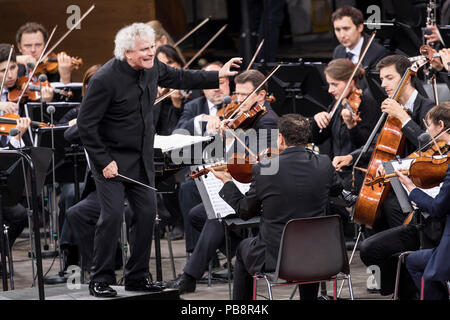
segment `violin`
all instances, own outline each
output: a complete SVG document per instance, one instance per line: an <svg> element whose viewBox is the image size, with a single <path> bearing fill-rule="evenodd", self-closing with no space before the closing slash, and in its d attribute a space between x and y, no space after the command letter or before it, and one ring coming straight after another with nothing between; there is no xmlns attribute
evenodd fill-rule
<svg viewBox="0 0 450 320"><path fill-rule="evenodd" d="M5 113L7 114L3 114L0 118L0 134L3 135L9 135L9 133L12 128L16 128L17 124L17 120L20 119L20 115L13 113ZM30 127L31 126L35 128L50 127L50 125L41 122L31 121Z"/></svg>
<svg viewBox="0 0 450 320"><path fill-rule="evenodd" d="M253 126L262 116L268 112L266 107L255 102L247 112L239 112L236 117L225 123L228 128L235 130L239 128L248 128Z"/></svg>
<svg viewBox="0 0 450 320"><path fill-rule="evenodd" d="M350 111L353 119L357 122L359 122L363 119L360 118L360 113L358 109L361 103L361 100L362 90L357 88L354 88L350 93L347 98L342 98L342 103L343 107Z"/></svg>
<svg viewBox="0 0 450 320"><path fill-rule="evenodd" d="M33 82L32 80L24 92L21 103L25 100L37 101L41 99L41 93L40 95L41 86L51 87L49 81L41 82L37 81ZM20 96L25 86L29 79L27 76L22 76L17 80L15 88L8 92L8 100L12 102L18 102ZM61 89L53 88L54 93L58 94L67 98L71 98L73 94L72 91L67 91Z"/></svg>
<svg viewBox="0 0 450 320"><path fill-rule="evenodd" d="M449 160L447 153L449 148L446 142L441 141L434 145L422 154L414 153L407 157L413 159L408 170L401 170L402 174L409 176L412 182L419 188L427 189L435 187L442 183L448 168ZM389 178L396 177L395 173L390 174L386 174L365 183L366 185L370 186L379 183L389 183Z"/></svg>
<svg viewBox="0 0 450 320"><path fill-rule="evenodd" d="M233 178L237 181L243 183L251 183L253 165L257 163L262 161L266 161L280 154L278 149L267 148L269 149L262 150L256 157L237 153L234 153L228 160L225 164L221 162L211 165L211 167L204 168L200 170L193 170L188 176L193 179L198 178L203 175L207 175L213 169L216 171L228 171Z"/></svg>
<svg viewBox="0 0 450 320"><path fill-rule="evenodd" d="M36 75L45 74L49 73L52 74L56 73L58 70L58 65L57 54L51 52L38 66L36 69L35 73ZM81 58L77 57L71 57L71 63L72 67L76 70L82 65L83 61ZM64 51L60 53L66 53Z"/></svg>

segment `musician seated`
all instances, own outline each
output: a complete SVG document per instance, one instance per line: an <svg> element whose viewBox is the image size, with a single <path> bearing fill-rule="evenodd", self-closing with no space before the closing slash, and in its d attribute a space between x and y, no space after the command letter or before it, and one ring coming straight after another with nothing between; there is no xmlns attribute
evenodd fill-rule
<svg viewBox="0 0 450 320"><path fill-rule="evenodd" d="M14 51L12 53L8 70L5 80L3 91L1 94L0 105L0 110L6 113L18 113L18 106L16 102L11 102L9 98L10 97L9 92L13 91L17 92L17 100L21 92L17 87L19 67L21 65L17 63L17 57ZM3 79L4 73L6 69L11 46L9 44L3 43L0 46L0 79ZM52 87L42 86L42 90L41 92L43 101L48 102L52 101L54 95Z"/></svg>
<svg viewBox="0 0 450 320"><path fill-rule="evenodd" d="M208 263L214 256L218 249L225 254L225 236L223 224L215 219L208 219L205 208L203 203L199 203L189 211L186 221L199 233L198 240L186 265L183 274L168 284L171 287L176 288L182 293L195 291L196 281L201 278L208 265ZM267 89L267 83L249 99L247 104L241 105L243 113L252 106L253 102L267 107L268 112L263 115L254 123L252 127L242 127L242 130L255 129L256 133L255 137L258 142L255 150L250 139L242 139L243 143L255 154L272 145L272 130L276 130L278 125L278 116L270 109L270 105L265 100ZM240 103L265 80L264 75L256 70L250 70L242 73L235 77L236 91L236 97ZM229 120L222 120L214 127L211 126L214 122L208 122L208 127L210 131L226 130L225 125ZM231 233L231 247L230 251L233 256L237 245L242 238L237 234ZM228 149L232 152L238 148L244 149L243 146L238 147L236 142L234 141ZM260 137L264 142L261 150L259 143Z"/></svg>
<svg viewBox="0 0 450 320"><path fill-rule="evenodd" d="M367 44L369 39L369 37L363 33L364 27L364 17L362 11L350 6L343 6L335 11L332 15L331 19L336 37L340 43L334 50L333 55L333 59L344 58L350 59L356 65L359 59L359 58ZM388 55L388 51L380 44L374 41L369 48L362 62L362 66L368 71L374 70L378 61L382 58Z"/></svg>
<svg viewBox="0 0 450 320"><path fill-rule="evenodd" d="M203 90L204 96L196 98L186 103L173 133L180 132L186 134L187 131L190 135L203 135L206 131L206 124L210 118L218 122L221 120L216 115L219 109L222 108L224 98L230 94L229 78L224 77L219 79L219 87L215 89L209 89ZM179 193L179 204L183 216L185 237L186 252L191 253L194 249L200 233L196 229L191 226L188 217L190 210L202 202L200 195L194 181L187 177L188 171L186 171L186 182L181 183ZM217 60L206 65L202 70L211 71L218 71L224 65Z"/></svg>
<svg viewBox="0 0 450 320"><path fill-rule="evenodd" d="M369 137L381 114L380 110L375 101L368 92L360 90L360 84L364 77L364 69L360 68L356 71L354 79L349 80L356 66L347 59L337 59L330 62L324 71L329 87L328 92L334 97L334 102L329 106L328 111L320 112L315 115L312 123L311 136L313 142L319 145L320 153L326 154L332 159L332 163L341 179L345 190L358 194L364 175L361 171L355 171L353 176L352 168L342 166L342 157L352 152L363 145ZM350 215L345 207L330 201L327 211L329 215L337 214L341 216L345 232L350 246L354 236L354 227L350 222ZM334 107L341 96L343 101L339 106ZM368 163L361 163L359 167L364 167ZM346 85L350 81L348 89L344 92ZM331 114L333 107L335 111Z"/></svg>
<svg viewBox="0 0 450 320"><path fill-rule="evenodd" d="M33 67L28 69L33 69L42 53L45 47L45 45L48 39L48 33L43 25L33 22L28 22L19 28L16 34L17 47L21 54L18 58L18 62L28 67L28 63L32 63ZM46 73L49 82L61 82L66 84L71 82L72 62L72 58L63 52L62 52L57 55L58 70L55 74ZM25 75L25 71L19 75Z"/></svg>
<svg viewBox="0 0 450 320"><path fill-rule="evenodd" d="M264 170L270 163L260 163L253 166L251 183L249 191L244 196L232 181L230 173L212 171L224 184L219 194L235 211L238 216L245 220L255 216L261 216L260 228L260 234L256 237L244 239L239 245L237 249L233 283L233 300L251 300L253 288L252 275L257 272L270 272L275 271L281 238L284 227L288 221L292 219L321 216L325 214L329 195L338 196L343 188L328 156L319 155L305 148L308 141L310 126L308 119L298 114L291 114L280 117L279 124L278 146L281 152L279 157L270 160L279 162L279 170L272 175L264 174ZM317 299L319 284L300 285L300 299L305 300L313 300ZM316 235L319 237L327 235Z"/></svg>
<svg viewBox="0 0 450 320"><path fill-rule="evenodd" d="M449 219L450 212L449 208L450 200L450 169L447 169L439 193L434 197L429 195L419 188L411 181L410 177L406 176L399 171L396 171L400 181L408 191L409 195L409 200L414 202L419 208L429 213L431 217L446 220L445 227L438 246L433 248L419 250L406 257L405 264L418 290L422 288L422 276L424 279L424 300L441 300L448 301L449 297L449 292L445 282L450 280L450 217ZM449 128L450 123L439 118L450 118L450 100L431 109L427 116L428 130L429 134L433 137L441 136L435 140L444 142L448 144L450 141L450 134L444 131ZM429 170L434 170L431 166Z"/></svg>
<svg viewBox="0 0 450 320"><path fill-rule="evenodd" d="M360 257L366 266L377 265L380 269L380 277L381 283L378 283L381 295L388 295L393 293L396 274L397 262L397 258L396 254L407 251L414 251L420 248L431 248L436 247L440 240L445 220L446 209L439 213L445 217L434 217L439 215L429 204L428 200L421 197L421 191L417 190L409 194L409 200L414 202L425 212L423 219L423 223L419 225L419 217L415 215L409 224L399 225L377 233L364 240L361 245L360 252ZM450 127L450 102L445 102L432 108L427 114L425 118L429 129L427 129L428 133L435 138L437 142L443 141L448 143L450 140L450 135L442 132ZM402 266L399 287L398 297L401 299L418 299L418 291L403 264ZM409 267L423 272L423 268L428 260L428 258L422 260L425 264L421 263ZM446 197L445 188L441 188L439 199ZM413 187L404 177L402 181L408 189ZM446 261L440 260L442 266L448 266L449 257L447 256ZM416 283L421 278L414 274L412 275ZM432 292L430 296L426 293L426 297L436 297ZM416 261L414 257L411 260L411 264ZM432 284L431 287L439 287L439 285ZM425 288L428 291L428 284ZM392 212L387 212L387 214L392 214ZM425 152L428 148L421 151ZM430 218L427 214L431 214Z"/></svg>

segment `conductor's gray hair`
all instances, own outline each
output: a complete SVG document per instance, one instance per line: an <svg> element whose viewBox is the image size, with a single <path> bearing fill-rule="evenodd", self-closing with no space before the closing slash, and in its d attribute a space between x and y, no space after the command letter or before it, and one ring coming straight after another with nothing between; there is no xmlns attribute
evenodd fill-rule
<svg viewBox="0 0 450 320"><path fill-rule="evenodd" d="M117 59L121 60L125 60L125 50L135 50L135 43L137 39L149 41L152 43L154 42L155 36L154 30L148 25L144 23L134 23L130 25L123 28L116 34L115 41L115 45L114 54Z"/></svg>

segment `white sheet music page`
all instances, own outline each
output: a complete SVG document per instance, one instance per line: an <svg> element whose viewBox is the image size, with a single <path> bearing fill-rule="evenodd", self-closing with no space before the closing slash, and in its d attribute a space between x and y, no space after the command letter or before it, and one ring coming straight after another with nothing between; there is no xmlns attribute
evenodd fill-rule
<svg viewBox="0 0 450 320"><path fill-rule="evenodd" d="M218 179L211 173L207 174L200 177L201 181L204 183L207 193L212 205L215 214L217 218L222 218L235 213L232 207L227 204L219 195L219 192L223 185L222 181ZM233 180L235 184L244 195L248 191L250 187L250 183L246 184L241 183L237 181Z"/></svg>
<svg viewBox="0 0 450 320"><path fill-rule="evenodd" d="M182 148L199 142L208 141L214 137L205 136L207 137L199 136L192 136L188 135L176 134L165 136L155 134L154 141L154 148L158 148L162 149L162 152L167 152L173 150Z"/></svg>

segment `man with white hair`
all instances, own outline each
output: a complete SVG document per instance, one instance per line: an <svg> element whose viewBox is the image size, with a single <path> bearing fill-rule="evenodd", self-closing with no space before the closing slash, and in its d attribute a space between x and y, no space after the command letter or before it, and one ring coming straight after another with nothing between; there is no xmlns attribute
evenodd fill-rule
<svg viewBox="0 0 450 320"><path fill-rule="evenodd" d="M219 86L219 77L233 76L238 72L229 70L240 65L242 58L233 58L218 71L213 72L176 69L165 65L155 58L154 30L144 23L135 23L120 30L115 37L115 57L103 65L92 78L84 96L78 119L80 136L89 156L101 208L101 212L95 231L93 261L91 271L90 294L99 297L115 296L117 292L109 286L115 283L114 262L116 242L119 237L124 205L125 195L134 214L129 238L131 249L131 255L125 267L125 290L136 291L161 291L164 287L151 281L149 277L149 260L156 208L155 191L142 184L154 186L153 144L154 132L152 111L158 87L181 89L199 88L197 89L215 88ZM136 183L118 176L119 174L141 183Z"/></svg>

